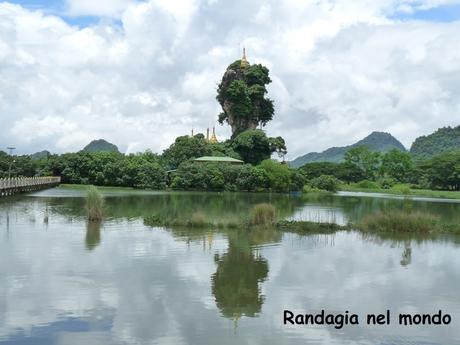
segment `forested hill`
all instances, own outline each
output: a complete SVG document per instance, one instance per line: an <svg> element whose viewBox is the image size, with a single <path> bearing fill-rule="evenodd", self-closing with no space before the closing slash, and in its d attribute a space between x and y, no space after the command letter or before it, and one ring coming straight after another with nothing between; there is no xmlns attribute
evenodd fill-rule
<svg viewBox="0 0 460 345"><path fill-rule="evenodd" d="M422 136L416 139L411 148L410 151L414 158L419 159L429 158L440 153L457 149L460 149L460 126L452 128L453 127L446 127L438 129L437 131L431 134L426 136Z"/></svg>
<svg viewBox="0 0 460 345"><path fill-rule="evenodd" d="M100 140L95 140L91 141L88 145L84 147L83 151L88 152L119 152L118 148L115 144L110 143L103 139L98 139Z"/></svg>
<svg viewBox="0 0 460 345"><path fill-rule="evenodd" d="M394 137L391 134L382 132L374 132L365 138L351 145L343 147L332 147L320 153L314 152L299 157L289 163L293 167L297 168L302 166L307 163L314 162L341 162L344 158L344 154L349 150L355 147L365 146L374 151L387 152L394 148L402 151L406 151L405 147Z"/></svg>

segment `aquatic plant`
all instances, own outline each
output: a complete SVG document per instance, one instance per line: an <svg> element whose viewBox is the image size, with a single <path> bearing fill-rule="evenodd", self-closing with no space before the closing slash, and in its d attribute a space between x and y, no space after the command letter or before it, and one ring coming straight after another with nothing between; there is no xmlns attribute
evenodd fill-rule
<svg viewBox="0 0 460 345"><path fill-rule="evenodd" d="M378 232L397 232L402 233L406 232L417 233L426 233L440 230L440 225L439 218L433 215L427 213L415 212L393 211L388 211L384 212L381 212L364 217L361 221L356 224L356 228L361 231Z"/></svg>
<svg viewBox="0 0 460 345"><path fill-rule="evenodd" d="M251 211L250 218L250 223L253 225L266 225L273 224L276 220L276 210L274 206L270 204L266 203L262 203L254 206Z"/></svg>
<svg viewBox="0 0 460 345"><path fill-rule="evenodd" d="M104 199L103 195L99 191L95 186L91 186L87 189L86 196L86 205L87 217L89 221L100 221L103 219Z"/></svg>
<svg viewBox="0 0 460 345"><path fill-rule="evenodd" d="M323 222L299 221L281 221L276 223L276 227L280 230L286 232L292 232L300 234L314 233L315 234L328 234L337 232L337 231L349 229L348 227L340 225L335 223Z"/></svg>
<svg viewBox="0 0 460 345"><path fill-rule="evenodd" d="M194 213L193 213L188 223L189 223L190 226L195 227L203 227L212 225L210 223L206 221L206 216L201 212L196 212Z"/></svg>

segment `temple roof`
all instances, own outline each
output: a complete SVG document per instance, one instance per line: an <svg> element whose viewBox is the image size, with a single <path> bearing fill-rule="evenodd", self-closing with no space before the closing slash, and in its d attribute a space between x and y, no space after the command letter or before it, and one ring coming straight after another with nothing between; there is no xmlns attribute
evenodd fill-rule
<svg viewBox="0 0 460 345"><path fill-rule="evenodd" d="M231 157L221 156L202 156L204 157L200 157L193 160L195 161L202 162L222 162L233 163L241 164L245 163L241 160L236 159Z"/></svg>

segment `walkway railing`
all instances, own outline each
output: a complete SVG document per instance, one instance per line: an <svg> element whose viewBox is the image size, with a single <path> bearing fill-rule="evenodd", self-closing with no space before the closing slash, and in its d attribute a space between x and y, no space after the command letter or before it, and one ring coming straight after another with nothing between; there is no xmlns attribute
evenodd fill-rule
<svg viewBox="0 0 460 345"><path fill-rule="evenodd" d="M29 178L25 177L21 177L19 178L6 178L0 179L0 196L5 196L25 192L29 192L33 191L52 187L58 185L61 181L61 177L33 177Z"/></svg>

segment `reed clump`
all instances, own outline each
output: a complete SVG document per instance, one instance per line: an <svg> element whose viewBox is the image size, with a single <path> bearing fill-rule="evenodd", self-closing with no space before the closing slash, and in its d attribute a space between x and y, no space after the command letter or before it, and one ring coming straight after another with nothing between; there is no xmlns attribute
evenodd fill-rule
<svg viewBox="0 0 460 345"><path fill-rule="evenodd" d="M340 225L335 223L323 222L299 221L290 221L284 220L276 223L276 226L280 231L289 232L300 234L329 234L334 233L338 231L344 230L348 230L348 227Z"/></svg>
<svg viewBox="0 0 460 345"><path fill-rule="evenodd" d="M211 225L208 221L207 223L206 216L201 212L196 212L192 214L190 219L188 222L188 224L192 227L208 227Z"/></svg>
<svg viewBox="0 0 460 345"><path fill-rule="evenodd" d="M431 214L416 212L393 211L391 212L387 211L385 212L381 212L364 217L356 226L356 229L367 232L386 232L409 233L428 233L442 230L439 218Z"/></svg>
<svg viewBox="0 0 460 345"><path fill-rule="evenodd" d="M276 221L276 210L274 206L270 204L266 203L262 203L254 206L251 211L250 218L250 224L255 225L273 225Z"/></svg>
<svg viewBox="0 0 460 345"><path fill-rule="evenodd" d="M89 221L101 221L103 218L103 213L105 201L103 196L95 186L91 186L87 189L86 196L86 207L87 217Z"/></svg>

